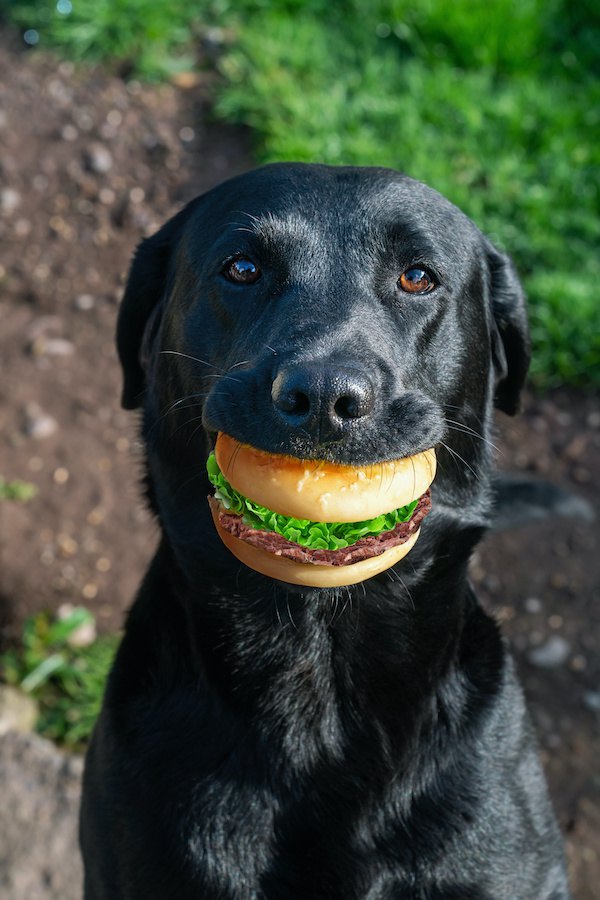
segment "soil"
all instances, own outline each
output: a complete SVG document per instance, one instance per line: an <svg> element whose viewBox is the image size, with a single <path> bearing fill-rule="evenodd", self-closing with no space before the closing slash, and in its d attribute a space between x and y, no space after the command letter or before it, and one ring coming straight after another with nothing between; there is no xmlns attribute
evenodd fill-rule
<svg viewBox="0 0 600 900"><path fill-rule="evenodd" d="M100 630L118 629L158 537L140 499L136 416L119 408L120 375L113 342L116 313L128 262L136 244L192 196L252 165L247 133L211 121L208 77L190 77L178 85L148 87L116 78L99 69L82 71L43 55L21 51L15 34L0 35L0 239L3 246L0 273L0 472L6 479L22 479L36 484L38 495L27 504L0 503L0 635L4 645L18 639L24 618L43 608L56 609L64 603L83 603L95 613ZM484 605L495 614L512 645L537 729L555 807L566 838L574 896L579 900L597 898L600 881L600 655L600 536L597 524L555 519L488 537L473 560L472 576ZM600 505L600 485L592 479L600 467L600 413L593 397L565 389L541 396L527 393L522 416L498 419L499 465L542 476Z"/></svg>

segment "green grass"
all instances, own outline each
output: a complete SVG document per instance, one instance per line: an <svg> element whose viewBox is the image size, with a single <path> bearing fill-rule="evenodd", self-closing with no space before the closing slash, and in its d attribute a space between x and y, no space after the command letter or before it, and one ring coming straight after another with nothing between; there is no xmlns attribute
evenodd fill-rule
<svg viewBox="0 0 600 900"><path fill-rule="evenodd" d="M118 636L101 636L84 646L78 646L75 633L83 626L93 626L94 620L90 612L81 607L75 607L64 618L54 618L42 611L25 622L20 646L0 655L0 676L3 681L20 688L35 698L38 703L40 713L36 728L40 734L71 749L81 749L90 735L100 709L107 676L119 642Z"/></svg>
<svg viewBox="0 0 600 900"><path fill-rule="evenodd" d="M162 78L191 64L207 34L222 41L218 65L223 80L215 110L219 116L254 128L258 161L299 160L343 164L383 165L399 168L438 189L468 213L495 242L513 255L529 295L534 351L532 378L541 386L569 383L589 388L600 385L600 304L594 299L600 279L600 191L598 185L600 169L600 7L590 0L574 4L567 0L421 0L207 0L191 5L178 0L73 0L72 12L62 16L50 0L4 0L4 14L22 27L38 28L41 46L52 46L73 59L116 61L141 77Z"/></svg>
<svg viewBox="0 0 600 900"><path fill-rule="evenodd" d="M21 480L14 480L8 481L0 475L0 502L5 501L12 501L22 503L27 502L37 495L37 489L35 485Z"/></svg>
<svg viewBox="0 0 600 900"><path fill-rule="evenodd" d="M120 71L151 81L157 81L193 66L195 61L193 18L193 4L179 0L82 0L0 0L0 11L6 19L26 30L36 30L39 40L37 46L44 48L56 48L69 59L88 62L116 62Z"/></svg>

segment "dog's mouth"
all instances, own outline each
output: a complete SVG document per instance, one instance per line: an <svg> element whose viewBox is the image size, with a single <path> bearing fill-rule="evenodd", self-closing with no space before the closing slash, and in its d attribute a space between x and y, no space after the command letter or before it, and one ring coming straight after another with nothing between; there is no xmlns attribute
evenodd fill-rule
<svg viewBox="0 0 600 900"><path fill-rule="evenodd" d="M270 454L241 443L221 433L207 463L209 479L216 489L214 495L208 498L217 532L230 551L249 567L279 580L314 586L335 586L355 583L387 569L406 555L415 543L423 520L431 508L429 487L435 475L435 451L431 449L399 460L356 467Z"/></svg>

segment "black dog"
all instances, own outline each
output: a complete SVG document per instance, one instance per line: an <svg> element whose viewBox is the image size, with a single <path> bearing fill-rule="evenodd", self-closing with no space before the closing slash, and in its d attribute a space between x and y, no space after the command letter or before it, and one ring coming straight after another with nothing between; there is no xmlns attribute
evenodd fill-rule
<svg viewBox="0 0 600 900"><path fill-rule="evenodd" d="M492 501L490 435L492 406L515 413L529 358L525 301L511 265L461 212L432 190L390 170L277 164L237 177L191 203L136 252L118 324L118 347L125 374L123 405L142 408L149 496L162 528L161 544L130 614L87 760L81 828L88 900L251 900L377 900L405 898L424 900L560 900L569 897L561 845L514 668L494 622L481 610L466 577L470 553L488 524ZM433 507L415 547L396 568L351 589L295 589L242 567L221 544L210 518L205 460L219 430L266 451L350 464L395 459L435 446L439 470L432 489Z"/></svg>

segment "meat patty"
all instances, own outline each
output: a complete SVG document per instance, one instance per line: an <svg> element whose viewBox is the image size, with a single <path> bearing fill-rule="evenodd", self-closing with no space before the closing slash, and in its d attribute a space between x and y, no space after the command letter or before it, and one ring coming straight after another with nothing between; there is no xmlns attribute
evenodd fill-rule
<svg viewBox="0 0 600 900"><path fill-rule="evenodd" d="M216 498L208 497L212 509L217 512L220 526L235 537L278 556L282 556L298 562L330 566L346 566L376 556L406 541L419 528L422 521L431 509L430 493L429 489L420 499L409 521L398 524L394 529L361 538L353 544L336 550L307 548L289 540L276 532L254 528L244 523L242 516L226 510Z"/></svg>

